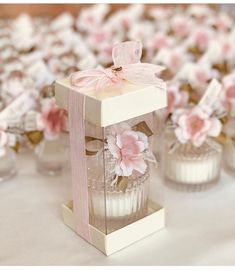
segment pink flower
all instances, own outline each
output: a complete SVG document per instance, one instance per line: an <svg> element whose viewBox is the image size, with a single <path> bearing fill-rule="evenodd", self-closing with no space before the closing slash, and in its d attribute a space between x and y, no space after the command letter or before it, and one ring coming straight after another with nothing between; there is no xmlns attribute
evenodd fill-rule
<svg viewBox="0 0 235 271"><path fill-rule="evenodd" d="M121 124L123 125L116 126L116 131L115 135L108 136L107 140L108 144L108 148L111 153L113 157L117 159L115 169L115 173L120 176L130 176L134 170L138 170L137 171L143 174L145 171L147 166L145 162L143 153L148 147L148 140L146 135L140 132L133 131L129 125Z"/></svg>
<svg viewBox="0 0 235 271"><path fill-rule="evenodd" d="M188 18L183 15L177 15L173 17L171 21L171 27L175 35L180 38L185 38L189 33L191 29L192 23L189 18Z"/></svg>
<svg viewBox="0 0 235 271"><path fill-rule="evenodd" d="M211 29L205 28L197 28L192 34L192 39L195 44L200 50L205 51L208 47L210 41L213 36L213 31L212 33Z"/></svg>
<svg viewBox="0 0 235 271"><path fill-rule="evenodd" d="M221 43L222 54L226 56L226 57L230 57L234 50L234 44L229 40L223 40Z"/></svg>
<svg viewBox="0 0 235 271"><path fill-rule="evenodd" d="M179 84L174 82L170 82L172 83L168 83L167 87L168 105L165 109L165 113L166 117L171 113L173 113L174 112L176 108L183 107L184 107L187 105L189 96L188 97L188 93L184 91L180 91L179 86Z"/></svg>
<svg viewBox="0 0 235 271"><path fill-rule="evenodd" d="M165 33L159 32L160 33L156 33L153 38L153 45L154 49L160 50L162 48L166 47L170 47L170 41L171 43L170 39Z"/></svg>
<svg viewBox="0 0 235 271"><path fill-rule="evenodd" d="M219 31L225 32L229 30L233 25L233 20L225 13L220 13L222 14L218 14L220 15L215 17L215 20L214 24Z"/></svg>
<svg viewBox="0 0 235 271"><path fill-rule="evenodd" d="M226 109L227 107L228 111L234 104L235 106L235 74L231 74L224 78L223 83L223 90L221 95L222 101Z"/></svg>
<svg viewBox="0 0 235 271"><path fill-rule="evenodd" d="M183 65L184 61L184 56L183 58L182 53L181 51L173 50L172 51L172 52L169 57L169 67L174 73L179 70L182 65Z"/></svg>
<svg viewBox="0 0 235 271"><path fill-rule="evenodd" d="M89 7L81 9L81 11L77 19L76 23L76 27L80 30L87 32L91 32L95 30L93 29L99 29L99 28L103 22L104 19L106 15L109 11L109 6L106 4L96 4L98 5L93 5Z"/></svg>
<svg viewBox="0 0 235 271"><path fill-rule="evenodd" d="M197 91L201 92L205 90L208 84L208 83L214 76L213 70L208 66L203 63L200 63L193 65L191 69L188 72L188 80L193 89L197 90Z"/></svg>
<svg viewBox="0 0 235 271"><path fill-rule="evenodd" d="M161 64L165 65L173 74L176 74L187 60L187 57L182 49L182 48L177 47L173 49L169 48L162 48L156 55L153 61L154 63Z"/></svg>
<svg viewBox="0 0 235 271"><path fill-rule="evenodd" d="M65 110L58 108L54 102L54 100L51 104L50 102L50 107L43 111L38 122L38 126L41 127L44 132L45 136L48 138L52 138L57 137L65 126L66 117Z"/></svg>
<svg viewBox="0 0 235 271"><path fill-rule="evenodd" d="M183 144L187 143L188 141L192 142L194 146L198 147L201 146L208 136L216 137L220 134L222 127L221 122L216 118L211 116L212 112L211 109L205 106L197 106L191 109L180 109L176 110L172 117L173 121L176 125L175 133L179 141Z"/></svg>

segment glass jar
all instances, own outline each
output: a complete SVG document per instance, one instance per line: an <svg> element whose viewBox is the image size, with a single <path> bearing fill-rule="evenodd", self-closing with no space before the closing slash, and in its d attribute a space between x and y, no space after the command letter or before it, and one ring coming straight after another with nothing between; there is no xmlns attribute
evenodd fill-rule
<svg viewBox="0 0 235 271"><path fill-rule="evenodd" d="M218 181L220 176L221 166L222 146L212 139L207 139L200 147L196 147L190 142L185 144L181 144L172 133L167 136L165 145L164 170L165 178L166 182L175 188L179 188L193 191L202 190L209 187Z"/></svg>
<svg viewBox="0 0 235 271"><path fill-rule="evenodd" d="M227 138L224 149L224 160L225 168L228 172L233 174L234 176L235 174L235 138Z"/></svg>
<svg viewBox="0 0 235 271"><path fill-rule="evenodd" d="M102 162L102 152L100 152L94 156L88 156L88 181L89 193L90 223L101 230L104 226L104 219L108 225L108 231L111 232L123 227L139 219L140 219L147 215L148 199L149 179L150 175L148 166L144 174L134 171L132 175L128 177L124 177L123 183L120 183L114 171L115 161L112 157L111 153L107 149L104 153L106 164L105 172L102 171L102 165L98 165ZM105 184L102 177L104 173L105 177Z"/></svg>
<svg viewBox="0 0 235 271"><path fill-rule="evenodd" d="M100 129L95 126L94 127L87 122L86 125L86 146L87 172L89 199L89 208L90 224L106 234L124 227L148 215L149 182L150 183L150 163L154 169L156 161L153 151L155 129L152 112L136 118ZM123 168L129 169L124 172L120 170L120 160L123 164ZM117 146L117 140L119 145Z"/></svg>
<svg viewBox="0 0 235 271"><path fill-rule="evenodd" d="M48 139L44 138L35 149L36 157L36 163L37 171L42 174L44 175L48 175L52 176L61 174L63 170L67 164L68 159L67 150L60 136L59 137L52 139Z"/></svg>
<svg viewBox="0 0 235 271"><path fill-rule="evenodd" d="M9 147L5 147L5 151L0 157L0 182L11 178L15 175L17 171L16 168L16 155L14 150L13 150Z"/></svg>

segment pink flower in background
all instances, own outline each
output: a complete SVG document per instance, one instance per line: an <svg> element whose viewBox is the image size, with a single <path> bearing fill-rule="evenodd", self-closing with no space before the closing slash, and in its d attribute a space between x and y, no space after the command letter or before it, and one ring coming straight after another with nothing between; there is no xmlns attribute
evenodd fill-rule
<svg viewBox="0 0 235 271"><path fill-rule="evenodd" d="M206 88L209 82L214 76L213 70L207 65L206 65L203 63L199 63L194 65L193 65L191 69L188 72L188 80L193 89L194 89L200 92L200 93L204 91Z"/></svg>
<svg viewBox="0 0 235 271"><path fill-rule="evenodd" d="M232 52L233 54L234 48L234 44L229 40L224 39L221 43L222 54L226 56L227 57L229 57L229 54L231 57Z"/></svg>
<svg viewBox="0 0 235 271"><path fill-rule="evenodd" d="M177 125L176 130L175 128L175 133L179 141L183 144L187 143L188 141L192 142L194 146L198 147L201 146L208 136L216 137L220 134L222 127L221 122L216 118L211 116L212 112L211 109L205 106L197 106L191 109L180 109L176 110L172 117L173 122Z"/></svg>
<svg viewBox="0 0 235 271"><path fill-rule="evenodd" d="M223 90L221 96L222 101L225 108L229 110L233 104L235 107L235 75L233 74L231 74L224 78L223 83Z"/></svg>
<svg viewBox="0 0 235 271"><path fill-rule="evenodd" d="M174 72L175 72L182 66L184 62L184 58L181 52L176 50L172 50L172 51L169 57L169 68Z"/></svg>
<svg viewBox="0 0 235 271"><path fill-rule="evenodd" d="M205 51L208 47L210 41L213 36L211 29L205 28L198 28L193 32L192 37L193 41L198 48L203 51Z"/></svg>
<svg viewBox="0 0 235 271"><path fill-rule="evenodd" d="M191 29L191 23L190 19L182 15L177 15L173 17L171 21L171 27L174 33L177 37L182 38L186 37L189 33Z"/></svg>
<svg viewBox="0 0 235 271"><path fill-rule="evenodd" d="M195 73L196 78L198 81L199 82L202 84L206 84L209 78L208 74L205 72L201 70L196 70Z"/></svg>
<svg viewBox="0 0 235 271"><path fill-rule="evenodd" d="M114 135L108 136L107 140L108 142L108 148L111 153L117 160L115 168L115 173L120 176L130 176L134 170L138 170L137 171L143 174L145 171L147 166L144 160L143 152L148 148L148 140L146 135L140 132L133 131L129 125L121 124L123 125L116 126L116 134Z"/></svg>
<svg viewBox="0 0 235 271"><path fill-rule="evenodd" d="M95 30L96 29L98 30L102 23L106 15L109 11L109 6L106 4L99 4L97 5L93 5L86 8L81 9L81 11L76 21L76 26L78 30L81 30L87 32L91 32Z"/></svg>
<svg viewBox="0 0 235 271"><path fill-rule="evenodd" d="M172 83L168 83L167 87L168 105L165 109L165 114L166 118L170 113L173 113L176 108L183 107L187 105L189 96L188 97L188 93L184 91L180 91L179 86L179 84L175 82L170 82Z"/></svg>
<svg viewBox="0 0 235 271"><path fill-rule="evenodd" d="M223 13L219 14L219 16L216 16L215 21L214 23L218 30L221 31L228 31L233 25L233 21L226 13Z"/></svg>
<svg viewBox="0 0 235 271"><path fill-rule="evenodd" d="M44 108L38 121L38 127L40 127L42 131L43 130L46 137L51 138L57 137L65 126L66 116L65 110L62 109L57 107L53 99L46 108Z"/></svg>
<svg viewBox="0 0 235 271"><path fill-rule="evenodd" d="M156 33L153 38L153 45L154 49L160 50L162 48L166 47L170 47L170 38L164 33L158 32L160 33Z"/></svg>

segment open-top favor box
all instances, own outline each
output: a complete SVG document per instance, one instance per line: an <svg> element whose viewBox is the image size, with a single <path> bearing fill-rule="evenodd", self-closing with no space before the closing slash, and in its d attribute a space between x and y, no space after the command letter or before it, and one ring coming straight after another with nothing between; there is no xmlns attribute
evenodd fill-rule
<svg viewBox="0 0 235 271"><path fill-rule="evenodd" d="M150 85L136 84L123 80L106 85L99 89L92 87L80 88L73 84L73 80L65 79L56 82L55 93L56 100L58 105L68 110L69 116L70 145L73 194L73 201L62 205L62 210L64 222L86 240L107 255L111 254L147 236L164 227L164 208L157 203L149 201L148 193L150 182L156 161L153 151L153 142L157 137L157 128L154 121L154 111L166 106L167 101L165 85L161 80L161 84ZM107 71L116 76L116 69ZM106 70L102 70L106 76ZM92 74L88 70L88 75Z"/></svg>

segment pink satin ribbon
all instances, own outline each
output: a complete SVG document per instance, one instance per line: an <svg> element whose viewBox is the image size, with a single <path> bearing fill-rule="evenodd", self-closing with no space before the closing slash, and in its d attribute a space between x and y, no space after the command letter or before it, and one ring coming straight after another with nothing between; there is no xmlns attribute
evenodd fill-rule
<svg viewBox="0 0 235 271"><path fill-rule="evenodd" d="M97 91L124 81L139 85L153 85L163 89L163 81L158 77L158 73L164 69L163 67L151 64L143 63L140 62L142 51L142 46L140 42L124 42L114 46L112 53L113 56L114 66L110 68L105 69L101 67L94 69L72 73L70 80L73 87L70 91L69 96L69 117L71 156L72 175L73 197L73 203L76 231L79 235L89 242L91 242L89 230L89 213L88 190L87 172L85 146L85 130L84 123L85 97L83 93L86 89L94 89Z"/></svg>
<svg viewBox="0 0 235 271"><path fill-rule="evenodd" d="M72 181L73 203L73 210L75 221L75 229L78 234L82 237L89 242L91 241L90 237L89 228L89 213L88 190L87 172L86 159L85 142L84 111L84 103L85 99L84 95L76 91L71 89L69 92L69 109L70 145L71 169Z"/></svg>

